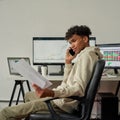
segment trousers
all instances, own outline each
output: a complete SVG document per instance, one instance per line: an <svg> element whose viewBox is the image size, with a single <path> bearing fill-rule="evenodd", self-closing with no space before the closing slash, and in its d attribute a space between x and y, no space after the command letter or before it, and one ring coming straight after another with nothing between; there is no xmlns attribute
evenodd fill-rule
<svg viewBox="0 0 120 120"><path fill-rule="evenodd" d="M48 97L44 98L38 98L35 94L34 92L28 92L27 94L26 92L25 99L25 103L23 103L9 107L7 107L1 110L0 113L0 120L21 120L21 119L26 117L31 113L39 112L48 111L48 108L45 102L43 102L47 99L49 99ZM52 102L53 107L57 110L58 109L59 111L59 108L53 103Z"/></svg>

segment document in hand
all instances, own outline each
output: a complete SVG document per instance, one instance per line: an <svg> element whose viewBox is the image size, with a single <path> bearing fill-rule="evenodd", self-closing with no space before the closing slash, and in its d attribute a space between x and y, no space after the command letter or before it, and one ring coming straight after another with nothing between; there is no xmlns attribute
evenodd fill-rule
<svg viewBox="0 0 120 120"><path fill-rule="evenodd" d="M43 89L48 87L52 85L53 84L39 73L32 68L24 59L22 59L17 62L14 62L13 64L13 68L20 74L24 77L29 81L32 83L34 83L39 86L39 87Z"/></svg>

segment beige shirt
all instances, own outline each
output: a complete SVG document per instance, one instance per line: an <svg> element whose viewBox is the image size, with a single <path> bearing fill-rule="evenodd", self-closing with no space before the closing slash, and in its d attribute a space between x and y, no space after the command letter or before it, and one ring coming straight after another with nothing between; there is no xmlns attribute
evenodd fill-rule
<svg viewBox="0 0 120 120"><path fill-rule="evenodd" d="M75 95L73 96L83 96L85 91L86 86L91 77L94 66L96 62L99 58L102 58L102 54L100 53L99 48L93 47L86 47L85 49L80 52L77 56L77 59L74 65L70 64L65 64L64 74L64 78L62 82L58 87L53 89L54 93L55 93L55 97L61 97L61 99L54 100L54 103L61 109L67 112L71 113L73 111L71 110L77 109L78 101L66 98L62 98Z"/></svg>

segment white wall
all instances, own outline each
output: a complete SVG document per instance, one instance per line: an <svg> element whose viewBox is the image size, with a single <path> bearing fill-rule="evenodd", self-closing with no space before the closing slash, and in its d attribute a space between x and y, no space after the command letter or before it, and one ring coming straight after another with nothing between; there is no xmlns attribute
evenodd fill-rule
<svg viewBox="0 0 120 120"><path fill-rule="evenodd" d="M93 35L97 37L97 43L110 43L114 42L117 43L120 41L119 39L120 31L119 32L120 25L120 12L119 14L120 9L119 4L120 6L120 1L118 0L63 0L0 0L0 100L8 100L10 97L12 90L14 82L12 77L9 74L7 61L7 57L10 56L14 57L27 56L31 58L32 61L32 37L39 36L63 36L66 31L70 26L78 24L78 25L83 24L88 25L91 29L93 31Z"/></svg>

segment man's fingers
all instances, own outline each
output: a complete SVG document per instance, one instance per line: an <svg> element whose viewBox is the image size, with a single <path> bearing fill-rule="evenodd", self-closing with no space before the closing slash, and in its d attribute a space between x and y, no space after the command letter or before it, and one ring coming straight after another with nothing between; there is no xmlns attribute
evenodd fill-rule
<svg viewBox="0 0 120 120"><path fill-rule="evenodd" d="M32 87L36 90L41 90L41 88L35 84L32 84Z"/></svg>

